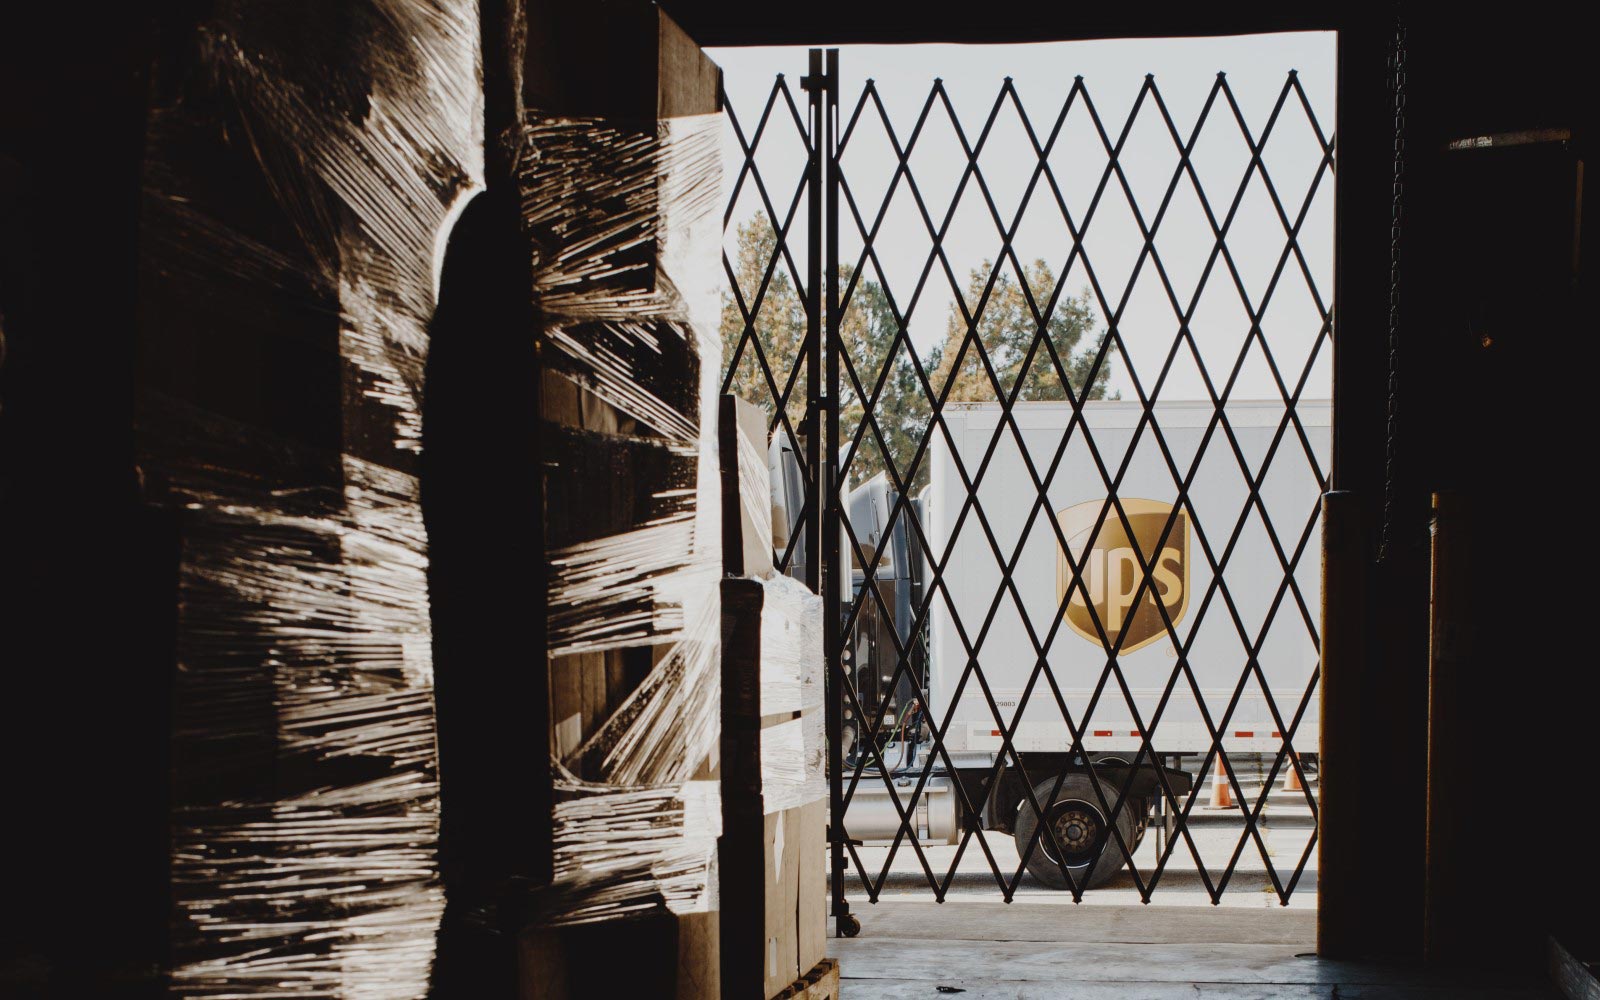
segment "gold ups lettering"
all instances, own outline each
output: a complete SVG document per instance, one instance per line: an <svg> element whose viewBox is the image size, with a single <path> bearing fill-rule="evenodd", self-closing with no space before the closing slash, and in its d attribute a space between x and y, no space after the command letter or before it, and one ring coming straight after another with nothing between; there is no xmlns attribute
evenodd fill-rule
<svg viewBox="0 0 1600 1000"><path fill-rule="evenodd" d="M1079 561L1089 599L1111 645L1126 633L1119 652L1131 652L1167 635L1159 607L1164 607L1174 626L1184 618L1189 596L1189 527L1186 513L1179 511L1170 531L1165 531L1174 511L1172 505L1152 500L1124 498L1121 502L1134 537L1130 539L1113 506L1090 547L1090 535L1106 501L1087 501L1059 511L1057 517L1072 556ZM1069 627L1097 644L1101 639L1064 551L1057 551L1057 604L1071 592L1064 614ZM1142 560L1149 560L1159 541L1160 549L1136 608L1134 599L1145 579Z"/></svg>

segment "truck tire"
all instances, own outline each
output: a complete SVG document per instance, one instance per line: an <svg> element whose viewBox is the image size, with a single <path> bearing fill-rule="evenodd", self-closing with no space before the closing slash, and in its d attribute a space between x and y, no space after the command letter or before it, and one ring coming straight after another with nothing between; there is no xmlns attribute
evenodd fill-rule
<svg viewBox="0 0 1600 1000"><path fill-rule="evenodd" d="M1154 799L1130 799L1128 804L1123 808L1133 810L1135 832L1131 847L1132 853L1137 853L1144 839L1152 817ZM1125 756L1104 752L1089 755L1092 765L1110 764L1128 766L1130 762ZM1108 801L1114 801L1114 797L1108 795Z"/></svg>
<svg viewBox="0 0 1600 1000"><path fill-rule="evenodd" d="M1034 796L1053 821L1057 841L1066 853L1065 866L1080 889L1091 889L1104 885L1119 873L1128 859L1115 837L1105 828L1104 810L1094 789L1097 782L1107 807L1116 804L1116 789L1104 781L1076 771L1063 777L1059 791L1055 790L1056 778L1047 778L1034 787ZM1026 852L1038 826L1038 814L1026 798L1019 807L1013 834L1019 855L1027 853L1028 872L1051 889L1066 890L1071 889L1046 833L1041 831L1031 853ZM1124 801L1115 821L1123 843L1131 846L1135 840L1134 801ZM1045 806L1053 790L1055 794L1054 803Z"/></svg>

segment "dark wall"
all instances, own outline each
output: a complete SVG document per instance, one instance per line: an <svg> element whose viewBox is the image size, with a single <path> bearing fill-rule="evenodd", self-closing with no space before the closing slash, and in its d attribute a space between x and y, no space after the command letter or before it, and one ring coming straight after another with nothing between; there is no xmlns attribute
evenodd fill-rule
<svg viewBox="0 0 1600 1000"><path fill-rule="evenodd" d="M1445 741L1435 751L1438 780L1458 783L1461 796L1435 819L1436 953L1441 958L1516 964L1536 963L1545 933L1596 935L1593 907L1600 881L1582 816L1593 795L1587 779L1597 696L1594 644L1582 606L1590 570L1584 507L1593 470L1593 266L1578 254L1580 168L1592 137L1593 103L1579 68L1592 62L1593 37L1560 24L1498 21L1493 25L1423 20L1412 32L1409 177L1404 311L1412 345L1405 358L1408 422L1416 426L1413 462L1423 465L1430 488L1448 492L1439 529L1465 579L1440 581L1456 602L1444 614ZM1572 140L1451 151L1451 141L1549 127L1573 130Z"/></svg>
<svg viewBox="0 0 1600 1000"><path fill-rule="evenodd" d="M0 17L0 477L0 663L4 676L0 753L6 776L4 851L6 897L0 908L0 993L26 996L53 962L69 979L104 971L136 990L162 953L166 912L166 753L176 551L170 530L139 508L131 422L136 225L151 25L135 4L99 11L48 4L31 11L28 26L10 9Z"/></svg>

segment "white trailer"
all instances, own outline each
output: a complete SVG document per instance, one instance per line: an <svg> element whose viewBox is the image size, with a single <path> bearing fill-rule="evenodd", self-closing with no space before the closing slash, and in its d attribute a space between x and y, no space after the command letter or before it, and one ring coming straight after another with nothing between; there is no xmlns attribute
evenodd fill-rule
<svg viewBox="0 0 1600 1000"><path fill-rule="evenodd" d="M1148 726L1177 666L1177 649L1154 603L1160 595L1215 723L1241 683L1248 681L1223 738L1228 752L1277 751L1284 742L1256 677L1245 677L1250 655L1237 623L1252 644L1276 705L1290 715L1299 708L1317 664L1317 650L1302 605L1315 625L1320 606L1320 546L1316 516L1321 490L1293 423L1279 436L1283 403L1239 402L1226 406L1227 431L1218 423L1197 466L1194 458L1216 412L1209 402L1158 403L1152 411L1179 478L1147 425L1116 492L1137 533L1158 534L1193 467L1186 495L1211 550L1209 557L1182 509L1137 610L1129 606L1142 581L1137 547L1129 545L1114 507L1090 547L1088 536L1110 493L1087 443L1090 437L1110 477L1124 461L1143 412L1137 401L1090 401L1082 412L1090 433L1075 429L1045 490L1049 513L1060 520L1109 636L1128 630L1117 660L1141 722ZM954 606L940 596L933 601L929 684L935 720L956 706L945 744L952 750L993 753L1001 748L994 715L970 681L955 698L969 655L960 632L971 642L1000 595L992 624L975 654L1008 725L1039 655L1029 636L1043 643L1055 624L1063 587L1058 537L1037 505L1040 498L1011 430L1005 428L973 493L1006 560L1020 548L1012 578L1016 591L1002 593L1002 567L974 510L957 464L972 478L996 434L1002 414L998 405L957 406L944 411L955 449L937 434L932 448L928 527L935 558L950 549L943 580ZM1086 750L1132 753L1142 745L1134 712L1115 686L1103 694L1091 717L1082 715L1109 659L1074 578L1068 610L1043 658L1076 722L1084 722ZM1154 731L1157 752L1193 754L1209 750L1211 738L1190 685L1181 676ZM1068 403L1019 403L1012 412L1029 459L1043 481L1074 412ZM1065 750L1071 734L1047 687L1031 695L1013 743L1019 751ZM1328 469L1331 409L1327 401L1301 402L1295 410L1320 469ZM1260 497L1285 558L1280 556L1250 498L1246 471L1254 478L1275 438L1279 441L1260 485ZM1315 690L1294 737L1297 746L1316 748L1318 716ZM1215 569L1243 514L1245 524L1221 572L1227 595L1213 588ZM1284 569L1310 529L1292 576Z"/></svg>
<svg viewBox="0 0 1600 1000"><path fill-rule="evenodd" d="M1107 838L1099 795L1076 754L1063 703L1104 787L1132 785L1137 802L1117 818L1132 841L1141 838L1160 793L1149 755L1130 771L1146 736L1162 764L1186 754L1195 766L1212 748L1211 724L1220 728L1227 753L1279 752L1292 725L1294 747L1304 755L1318 747L1315 628L1320 614L1319 499L1330 458L1330 403L1300 400L1287 426L1282 401L1230 401L1220 422L1210 402L1160 402L1152 410L1159 441L1135 401L1089 401L1077 426L1070 403L1021 402L1011 412L1021 443L996 404L952 404L942 412L951 440L936 430L930 452L931 482L919 505L930 547L920 589L934 591L927 640L925 722L941 727L952 767L930 783L930 808L954 808L955 781L981 806L983 825L1034 843L1037 821L1020 783L995 767L1007 729L1040 803L1054 790L1049 812L1061 844L1098 838L1092 857L1067 847L1068 864L1095 885L1114 875L1124 860L1116 850L1098 851ZM845 821L851 837L870 839L899 829L882 776L862 777ZM1032 852L1029 869L1049 884L1065 887L1060 864L1048 849ZM1186 791L1200 777L1166 771ZM956 821L930 819L928 829L954 830ZM1114 492L1128 521L1106 504ZM926 745L911 756L926 761Z"/></svg>

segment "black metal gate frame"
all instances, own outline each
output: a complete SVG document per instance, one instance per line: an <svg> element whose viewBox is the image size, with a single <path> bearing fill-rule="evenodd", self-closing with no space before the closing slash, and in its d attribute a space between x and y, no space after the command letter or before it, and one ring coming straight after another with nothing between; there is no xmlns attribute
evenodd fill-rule
<svg viewBox="0 0 1600 1000"><path fill-rule="evenodd" d="M730 107L728 111L745 160L729 201L729 216L745 181L753 183L776 231L777 247L754 297L747 303L730 264L727 275L746 328L728 368L728 384L748 344L774 403L773 429L804 445L804 532L795 532L777 564L787 570L800 537L806 540L804 582L824 593L832 899L840 932L852 925L845 890L846 864L853 863L871 899L877 899L895 854L907 837L937 899L942 900L974 835L1008 902L1041 835L1064 858L1051 823L1040 823L1010 878L1003 874L978 823L964 822L965 831L943 882L936 877L915 834L915 810L938 759L955 772L943 741L968 678L975 679L1002 736L989 784L1008 766L1018 769L1029 807L1044 815L1013 741L1028 700L1042 676L1072 736L1071 755L1092 775L1097 769L1083 747L1084 727L1113 680L1141 733L1141 746L1112 800L1092 781L1118 850L1134 855L1116 825L1142 761L1162 762L1150 740L1180 679L1188 682L1211 738L1201 774L1219 757L1246 825L1222 875L1213 882L1187 826L1202 786L1196 781L1181 802L1162 768L1153 770L1180 837L1169 839L1147 881L1131 860L1128 866L1142 899L1148 902L1180 838L1187 844L1212 902L1219 901L1248 841L1255 841L1281 903L1287 904L1317 844L1315 828L1293 872L1284 880L1272 864L1258 824L1267 793L1285 764L1305 778L1292 743L1321 675L1317 669L1287 720L1274 701L1257 656L1283 602L1291 600L1317 646L1317 621L1293 577L1317 525L1316 509L1285 547L1259 493L1278 448L1291 430L1319 481L1327 482L1295 408L1332 330L1332 311L1319 292L1297 238L1322 180L1333 169L1334 141L1324 133L1295 74L1291 72L1260 135L1252 136L1224 76L1220 72L1186 140L1148 75L1119 135L1109 134L1079 76L1042 143L1008 78L975 142L971 142L937 80L906 143L900 144L871 80L841 129L838 50L812 49L802 87L807 96L805 118L780 74L754 131L747 136ZM968 660L914 788L903 804L877 745L888 701L881 703L859 738L888 790L901 824L877 881L870 879L841 820L869 761L863 756L846 784L840 736L845 708L868 720L841 659L842 646L866 603L853 600L848 620L841 620L840 528L869 581L882 558L882 546L868 560L842 506L838 485L871 429L897 496L882 532L887 535L902 515L926 552L935 552L910 506L906 484L913 479L937 428L951 438L941 414L955 379L936 394L908 339L907 320L936 263L957 283L941 242L969 181L976 183L1001 238L1003 248L974 311L956 296L967 331L956 358L974 348L1003 412L977 470L970 474L952 445L952 459L968 495L951 535L973 514L1001 568L1002 583L976 636L969 636L943 580L953 546L936 562L909 634L926 626L936 592L944 592ZM1079 428L1109 496L1090 532L1096 535L1113 512L1130 539L1135 537L1117 491L1147 426L1178 489L1178 499L1148 557L1132 541L1143 571L1133 599L1136 607L1152 583L1155 560L1183 509L1213 576L1184 639L1161 601L1153 602L1179 654L1151 718L1142 719L1116 660L1124 638L1107 634L1048 502L1046 487ZM1007 258L1023 274L1011 241L1043 179L1073 239L1072 250L1050 301L1040 306L1025 281L1019 283L1038 330L1020 370L1028 372L1042 343L1074 409L1067 430L1042 477L1026 447L1018 447L1037 496L1009 559L977 501L977 487L1007 428L1022 442L1012 411L1026 379L1006 390L977 333L978 320ZM1113 345L1128 359L1117 323L1146 260L1153 266L1180 327L1149 391L1130 367L1129 374L1143 411L1119 469L1110 469L1087 430L1082 411L1089 392L1075 393L1062 358L1044 331L1074 261L1081 264L1108 323L1085 385L1090 387ZM1033 521L1042 511L1068 561L1073 580L1044 639L1022 618L1037 660L1008 726L976 660L1006 593L1022 606L1012 577ZM884 365L868 388L841 340L840 321L868 261L881 271L874 244L896 185L904 181L934 244L915 292L902 310L884 285L898 329ZM1144 242L1121 299L1112 310L1083 250L1083 236L1113 179L1126 197ZM1187 471L1180 469L1151 414L1154 402L1183 347L1191 349L1215 410ZM1180 300L1154 247L1154 237L1182 179L1189 178L1216 241L1187 306ZM1225 240L1253 176L1260 175L1287 241L1260 301L1253 306ZM1108 657L1081 719L1075 722L1045 660L1074 592L1081 596ZM1220 391L1208 372L1188 325L1219 260L1249 315L1251 328ZM1286 410L1254 475L1223 409L1254 343L1259 344ZM1252 809L1220 741L1252 677L1258 681L1283 742ZM1287 382L1261 330L1261 318L1292 259L1313 297L1322 323L1298 377ZM1247 652L1247 662L1224 712L1213 720L1187 658L1205 612L1218 595ZM1109 159L1082 220L1074 220L1046 160L1074 102L1088 110ZM1284 576L1255 637L1251 637L1222 577L1253 509L1258 512ZM1157 110L1180 156L1158 211L1147 224L1117 157L1145 103ZM1039 160L1011 223L1003 220L976 162L1006 102L1013 105ZM1219 552L1206 535L1187 493L1218 428L1249 485L1248 500ZM1292 218L1266 172L1261 151L1291 98L1308 118L1322 155L1302 204ZM936 224L909 171L909 155L935 107L947 114L968 160L942 224ZM904 347L933 411L904 475L897 469L874 411L899 348ZM1215 213L1189 159L1203 128L1219 105L1231 114L1250 149L1250 163L1224 215ZM868 225L839 167L839 156L867 111L879 115L899 162L880 209ZM754 331L755 320L780 261L805 292L806 338L781 387ZM804 140L808 167L781 216L755 167L755 151L770 124L786 113ZM843 207L864 239L847 287L839 289L839 221ZM787 239L803 199L809 223L803 283ZM840 397L847 390L863 403L863 418L848 442L841 441ZM912 676L908 643L891 629L896 664L887 689ZM797 430L787 414L803 361L806 374L806 409ZM953 782L963 820L981 813L959 780ZM1085 889L1058 860L1075 901ZM875 585L867 587L882 614L893 616ZM1058 794L1065 776L1058 775L1048 801ZM1305 792L1314 822L1318 803Z"/></svg>

